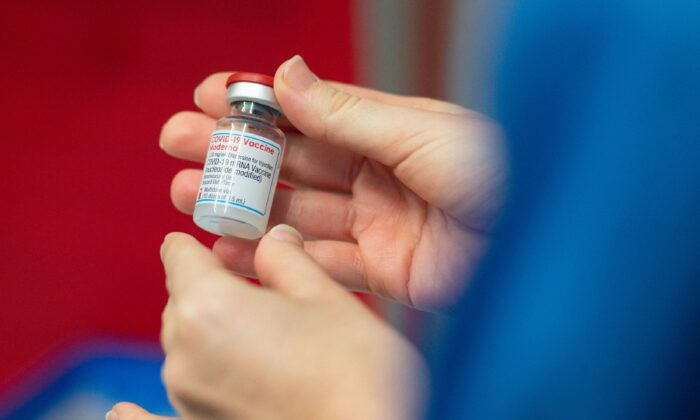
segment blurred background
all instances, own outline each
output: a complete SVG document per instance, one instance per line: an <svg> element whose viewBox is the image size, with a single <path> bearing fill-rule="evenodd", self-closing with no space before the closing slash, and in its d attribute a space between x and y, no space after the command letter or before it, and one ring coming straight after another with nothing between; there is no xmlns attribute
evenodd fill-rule
<svg viewBox="0 0 700 420"><path fill-rule="evenodd" d="M99 419L116 400L129 399L163 415L171 412L158 376L162 356L158 344L160 315L166 299L158 249L165 233L185 230L209 244L215 238L195 228L190 218L177 212L169 202L169 181L178 170L193 165L167 157L158 147L159 128L174 112L193 108L192 90L209 73L238 69L273 74L278 65L294 54L301 54L319 76L395 92L448 98L464 87L451 83L450 73L450 58L469 47L449 42L466 28L450 22L455 8L470 7L467 1L434 0L338 1L311 0L254 2L233 0L100 2L84 0L52 2L24 0L0 3L0 53L3 59L0 81L2 96L2 168L0 222L0 418ZM439 331L440 320L380 300L367 303L417 342L426 331Z"/></svg>

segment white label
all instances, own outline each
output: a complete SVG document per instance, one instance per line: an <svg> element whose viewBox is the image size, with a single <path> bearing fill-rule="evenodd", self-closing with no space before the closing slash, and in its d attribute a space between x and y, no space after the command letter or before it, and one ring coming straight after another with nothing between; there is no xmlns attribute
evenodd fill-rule
<svg viewBox="0 0 700 420"><path fill-rule="evenodd" d="M262 216L266 216L272 196L281 150L278 144L264 137L238 131L215 131L211 135L207 157L204 168L202 180L196 202L215 202L235 206Z"/></svg>

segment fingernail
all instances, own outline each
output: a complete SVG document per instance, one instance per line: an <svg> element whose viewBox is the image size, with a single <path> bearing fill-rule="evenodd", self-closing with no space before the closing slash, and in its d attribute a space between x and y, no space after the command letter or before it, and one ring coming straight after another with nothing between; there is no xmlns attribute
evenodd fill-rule
<svg viewBox="0 0 700 420"><path fill-rule="evenodd" d="M166 244L169 234L167 234L164 238L162 242L159 250L161 261L165 260L164 259L165 254L166 250Z"/></svg>
<svg viewBox="0 0 700 420"><path fill-rule="evenodd" d="M115 412L110 410L110 411L107 412L105 416L105 420L118 420L118 417L116 413Z"/></svg>
<svg viewBox="0 0 700 420"><path fill-rule="evenodd" d="M283 77L286 83L294 89L302 91L307 89L319 79L311 72L301 56L296 55L287 61L284 66Z"/></svg>
<svg viewBox="0 0 700 420"><path fill-rule="evenodd" d="M163 132L165 128L168 124L170 121L170 117L161 127L161 129L159 135L159 146L162 151L164 149L163 138Z"/></svg>
<svg viewBox="0 0 700 420"><path fill-rule="evenodd" d="M201 108L199 104L198 96L198 92L201 85L199 85L194 89L193 100L194 104L199 108Z"/></svg>
<svg viewBox="0 0 700 420"><path fill-rule="evenodd" d="M299 245L303 245L303 238L299 231L292 227L283 223L272 228L268 234L271 237L277 240L285 242L293 243Z"/></svg>

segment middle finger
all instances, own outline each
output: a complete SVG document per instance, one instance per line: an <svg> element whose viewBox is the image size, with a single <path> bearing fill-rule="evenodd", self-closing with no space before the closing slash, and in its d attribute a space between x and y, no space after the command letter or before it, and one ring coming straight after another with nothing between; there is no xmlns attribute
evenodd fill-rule
<svg viewBox="0 0 700 420"><path fill-rule="evenodd" d="M280 175L281 179L296 185L302 185L331 191L346 192L350 191L354 177L362 163L362 159L357 155L311 139L298 133L287 133L287 142ZM215 123L214 119L202 113L185 111L176 114L168 120L162 129L160 137L160 144L164 151L170 155L182 159L202 163L206 158L210 136Z"/></svg>

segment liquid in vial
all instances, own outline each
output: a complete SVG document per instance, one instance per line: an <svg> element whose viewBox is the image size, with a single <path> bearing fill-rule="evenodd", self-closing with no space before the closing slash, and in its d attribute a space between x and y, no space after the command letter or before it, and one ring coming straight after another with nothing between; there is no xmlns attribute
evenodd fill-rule
<svg viewBox="0 0 700 420"><path fill-rule="evenodd" d="M272 78L261 74L242 72L234 72L227 80L227 100L231 108L229 115L217 121L215 130L211 135L200 187L196 199L194 221L199 227L214 234L251 239L259 238L265 233L277 182L286 139L284 134L275 124L281 113L281 109L274 95Z"/></svg>

